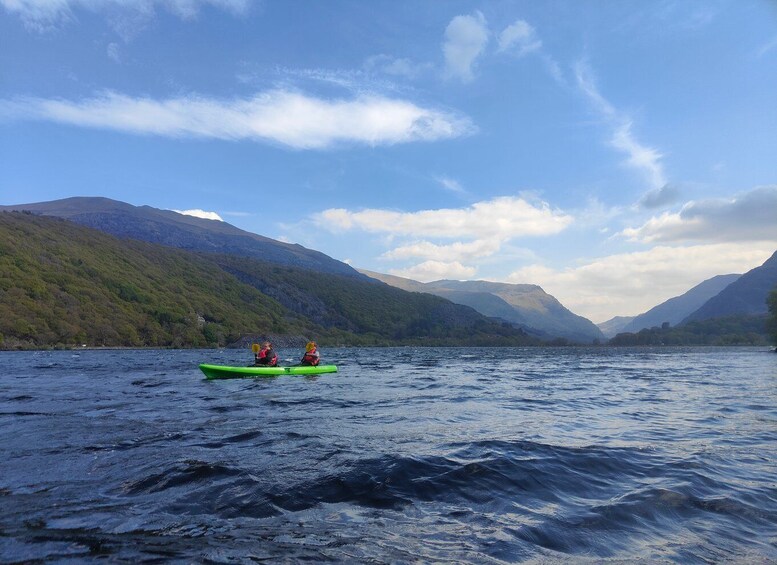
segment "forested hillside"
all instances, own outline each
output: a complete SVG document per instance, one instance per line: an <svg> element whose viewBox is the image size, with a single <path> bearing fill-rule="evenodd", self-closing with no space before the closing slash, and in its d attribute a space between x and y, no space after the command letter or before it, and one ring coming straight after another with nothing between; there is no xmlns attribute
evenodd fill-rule
<svg viewBox="0 0 777 565"><path fill-rule="evenodd" d="M749 316L744 315L724 317L707 320L689 322L673 328L667 324L662 327L655 327L648 329L643 329L635 333L620 333L610 340L608 344L618 346L669 345L710 345L714 346L737 345L769 345L769 339L767 329L768 320L766 315Z"/></svg>
<svg viewBox="0 0 777 565"><path fill-rule="evenodd" d="M223 255L212 257L224 270L276 300L285 307L324 328L357 336L360 343L373 343L388 339L401 342L408 339L419 339L423 342L444 344L449 340L470 345L504 345L537 342L512 326L492 321L472 309L432 295L404 291L377 281L364 281L353 278L245 260L238 257Z"/></svg>
<svg viewBox="0 0 777 565"><path fill-rule="evenodd" d="M293 335L315 338L323 343L352 344L447 344L516 345L532 342L521 331L493 322L471 310L433 296L418 296L375 282L264 263L248 258L191 253L148 243L121 239L59 219L15 212L0 213L0 348L88 345L93 346L166 346L183 347L224 346L246 334Z"/></svg>
<svg viewBox="0 0 777 565"><path fill-rule="evenodd" d="M306 330L305 321L290 319L279 304L195 255L134 241L122 241L108 235L61 220L16 213L1 213L0 218L0 330L6 346L20 345L41 346L84 344L114 346L201 346L228 342L249 331Z"/></svg>

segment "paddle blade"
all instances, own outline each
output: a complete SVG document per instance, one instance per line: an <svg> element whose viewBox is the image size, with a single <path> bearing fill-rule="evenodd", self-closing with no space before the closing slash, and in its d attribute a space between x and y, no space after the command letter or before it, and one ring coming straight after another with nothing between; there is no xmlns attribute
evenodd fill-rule
<svg viewBox="0 0 777 565"><path fill-rule="evenodd" d="M256 343L253 343L251 347L253 353L258 353L260 349L260 345Z"/></svg>

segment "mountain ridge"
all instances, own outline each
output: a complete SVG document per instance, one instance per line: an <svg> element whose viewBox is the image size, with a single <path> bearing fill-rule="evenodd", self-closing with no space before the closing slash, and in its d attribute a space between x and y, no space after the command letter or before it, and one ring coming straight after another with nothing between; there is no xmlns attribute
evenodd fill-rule
<svg viewBox="0 0 777 565"><path fill-rule="evenodd" d="M727 274L714 276L696 285L681 295L669 299L639 315L621 328L618 332L636 332L642 329L658 326L668 323L672 326L679 324L689 315L695 311L711 298L715 296L741 276L741 274Z"/></svg>
<svg viewBox="0 0 777 565"><path fill-rule="evenodd" d="M282 242L241 229L226 222L201 218L146 206L138 206L102 197L72 197L46 202L0 206L0 211L27 211L41 215L58 217L123 238L129 238L187 250L236 255L253 258L278 264L312 269L359 278L364 277L351 267L322 253L299 245Z"/></svg>
<svg viewBox="0 0 777 565"><path fill-rule="evenodd" d="M681 324L735 315L760 315L768 313L768 309L766 300L770 292L777 287L777 250L775 253L761 265L745 273L682 320Z"/></svg>
<svg viewBox="0 0 777 565"><path fill-rule="evenodd" d="M535 331L540 335L567 339L578 342L590 343L596 340L603 340L604 336L597 326L590 321L569 311L554 297L548 294L538 285L526 284L496 283L489 281L466 281L442 280L426 283L361 269L361 273L406 290L429 293L447 298L452 301L472 307L486 316L499 318L523 328L528 332Z"/></svg>

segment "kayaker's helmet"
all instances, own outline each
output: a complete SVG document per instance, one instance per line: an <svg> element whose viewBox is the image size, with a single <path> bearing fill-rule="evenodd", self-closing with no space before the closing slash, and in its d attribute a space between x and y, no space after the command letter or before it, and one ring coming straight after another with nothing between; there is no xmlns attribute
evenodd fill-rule
<svg viewBox="0 0 777 565"><path fill-rule="evenodd" d="M308 342L306 346L306 352L309 352L316 348L316 346L315 342L311 342L313 341L309 342Z"/></svg>

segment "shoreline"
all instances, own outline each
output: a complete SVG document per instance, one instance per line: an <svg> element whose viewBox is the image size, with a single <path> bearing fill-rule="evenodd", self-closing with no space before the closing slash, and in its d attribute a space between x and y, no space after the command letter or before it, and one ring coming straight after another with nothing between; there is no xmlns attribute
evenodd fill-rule
<svg viewBox="0 0 777 565"><path fill-rule="evenodd" d="M655 344L633 345L583 344L542 344L534 345L507 346L503 345L478 345L470 349L619 349L676 349L699 348L762 348L777 353L777 346L765 344L673 344L667 345ZM68 352L91 351L189 351L250 350L250 347L188 347L154 346L78 346L74 347L15 348L0 348L0 353L25 352L52 352L59 351ZM373 348L379 349L400 348L461 348L461 345L392 344L384 345L357 345L339 344L337 345L322 345L322 347L333 349L350 349ZM295 348L295 346L278 346L278 349L284 349Z"/></svg>

